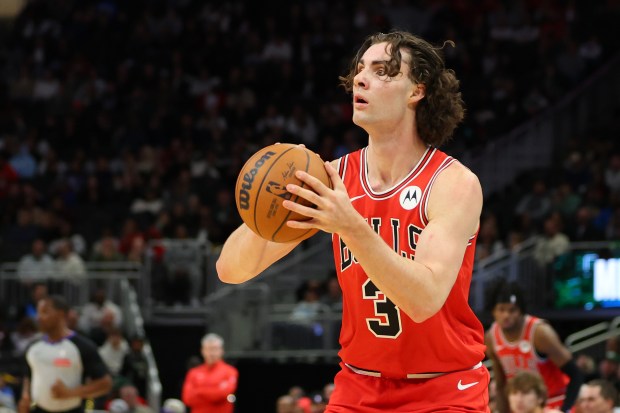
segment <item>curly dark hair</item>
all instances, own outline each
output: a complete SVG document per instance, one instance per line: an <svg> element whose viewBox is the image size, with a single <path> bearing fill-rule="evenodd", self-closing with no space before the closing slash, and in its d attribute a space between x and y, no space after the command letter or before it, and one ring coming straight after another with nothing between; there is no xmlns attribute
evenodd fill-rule
<svg viewBox="0 0 620 413"><path fill-rule="evenodd" d="M393 77L399 73L402 60L402 50L406 51L412 56L410 78L414 82L424 84L426 89L425 98L420 101L416 110L418 133L426 144L435 147L440 147L450 140L456 127L463 119L465 115L465 108L459 88L459 81L456 77L454 71L445 67L442 50L447 43L454 47L454 42L446 41L442 47L436 47L423 39L405 31L395 31L388 33L378 33L368 36L359 49L351 62L348 74L338 78L347 92L352 92L358 65L363 55L372 45L386 42L386 51L392 56L387 64L388 76Z"/></svg>

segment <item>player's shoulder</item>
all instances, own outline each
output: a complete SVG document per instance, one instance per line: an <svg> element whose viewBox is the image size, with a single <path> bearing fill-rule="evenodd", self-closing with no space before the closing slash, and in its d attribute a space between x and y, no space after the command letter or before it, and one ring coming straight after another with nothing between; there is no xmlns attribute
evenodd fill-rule
<svg viewBox="0 0 620 413"><path fill-rule="evenodd" d="M93 349L97 350L97 345L93 340L86 336L78 332L74 331L67 339L75 344L80 350L85 349L91 350Z"/></svg>

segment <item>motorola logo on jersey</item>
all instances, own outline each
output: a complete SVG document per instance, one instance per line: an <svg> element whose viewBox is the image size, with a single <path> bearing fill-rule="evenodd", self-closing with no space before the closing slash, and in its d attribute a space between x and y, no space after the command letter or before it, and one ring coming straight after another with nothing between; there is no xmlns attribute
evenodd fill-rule
<svg viewBox="0 0 620 413"><path fill-rule="evenodd" d="M400 204L403 209L407 210L411 210L415 208L419 203L421 198L422 192L420 188L416 186L410 186L403 189L400 194Z"/></svg>

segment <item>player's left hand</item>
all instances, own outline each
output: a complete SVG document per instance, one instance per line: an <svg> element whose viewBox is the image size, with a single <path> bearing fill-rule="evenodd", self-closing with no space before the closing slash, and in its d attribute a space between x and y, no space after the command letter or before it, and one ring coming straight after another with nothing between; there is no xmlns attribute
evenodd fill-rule
<svg viewBox="0 0 620 413"><path fill-rule="evenodd" d="M293 184L288 184L286 190L314 204L316 208L305 206L286 199L282 204L285 208L311 218L309 220L299 221L287 221L290 227L303 229L316 228L329 233L337 233L341 234L359 223L363 218L357 212L352 205L345 186L337 171L330 162L326 162L325 167L333 185L333 189L329 188L318 179L304 171L297 170L295 176L310 187L306 188Z"/></svg>
<svg viewBox="0 0 620 413"><path fill-rule="evenodd" d="M51 390L52 396L56 398L61 399L68 398L73 396L71 393L71 389L69 389L61 379L57 379L55 383L52 385Z"/></svg>

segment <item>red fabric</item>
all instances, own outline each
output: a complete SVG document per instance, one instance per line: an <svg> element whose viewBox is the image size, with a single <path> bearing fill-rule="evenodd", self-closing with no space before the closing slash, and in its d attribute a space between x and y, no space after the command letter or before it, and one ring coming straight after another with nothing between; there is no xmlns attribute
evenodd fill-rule
<svg viewBox="0 0 620 413"><path fill-rule="evenodd" d="M343 314L340 341L342 348L340 355L344 362L361 369L381 372L383 377L404 378L413 373L442 372L464 370L477 364L485 358L484 328L468 304L469 290L473 267L476 235L472 237L467 247L462 265L455 283L442 309L432 317L421 323L417 323L396 307L372 284L363 269L356 261L337 234L333 234L333 242L335 265L343 294ZM340 159L339 169L353 206L369 223L388 245L404 257L414 259L417 240L427 223L426 208L427 196L436 176L455 160L439 150L430 148L410 174L394 187L382 193L374 193L368 184L366 173L366 149L355 152Z"/></svg>
<svg viewBox="0 0 620 413"><path fill-rule="evenodd" d="M232 413L234 409L234 404L230 400L230 395L234 395L237 389L238 371L234 366L228 364L223 361L220 361L211 366L204 364L190 369L185 378L182 391L182 401L190 408L192 413Z"/></svg>

